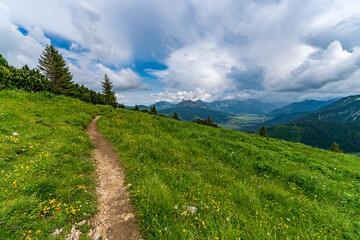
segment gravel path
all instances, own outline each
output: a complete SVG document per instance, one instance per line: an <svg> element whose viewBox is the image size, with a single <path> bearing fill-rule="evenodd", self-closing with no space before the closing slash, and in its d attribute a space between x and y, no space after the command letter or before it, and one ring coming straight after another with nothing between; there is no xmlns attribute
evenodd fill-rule
<svg viewBox="0 0 360 240"><path fill-rule="evenodd" d="M87 131L91 138L95 146L93 153L94 156L97 161L96 169L98 184L97 191L99 206L99 212L95 217L93 224L93 228L89 234L92 239L100 239L104 240L121 239L127 240L140 239L139 234L139 228L135 218L133 209L131 205L127 191L127 186L124 185L125 174L121 168L119 159L112 147L111 143L107 140L98 132L96 123L100 116L93 119Z"/></svg>

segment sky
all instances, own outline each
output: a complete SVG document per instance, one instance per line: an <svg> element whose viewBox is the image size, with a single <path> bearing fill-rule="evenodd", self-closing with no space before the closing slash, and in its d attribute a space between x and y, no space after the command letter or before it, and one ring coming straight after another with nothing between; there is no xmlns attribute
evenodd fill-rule
<svg viewBox="0 0 360 240"><path fill-rule="evenodd" d="M128 105L139 104L149 105L158 101L178 102L184 99L211 101L230 99L256 99L266 102L290 102L312 99L322 100L357 94L360 94L360 1L355 0L153 0L12 0L0 0L0 52L8 61L12 65L19 68L26 64L32 68L37 67L39 57L47 44L54 44L66 59L74 81L100 92L105 72L114 85L118 102Z"/></svg>

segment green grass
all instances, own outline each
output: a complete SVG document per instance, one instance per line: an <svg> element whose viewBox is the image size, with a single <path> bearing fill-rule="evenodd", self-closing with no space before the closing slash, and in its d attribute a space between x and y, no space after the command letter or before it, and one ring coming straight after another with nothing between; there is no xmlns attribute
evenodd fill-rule
<svg viewBox="0 0 360 240"><path fill-rule="evenodd" d="M113 110L109 107L89 105L70 98L44 93L28 93L21 91L0 91L0 239L64 239L73 224L92 217L96 211L94 163L91 157L92 143L84 130L95 115L101 114L99 129L113 144L120 157L127 175L132 202L136 208L143 237L147 239L348 239L360 239L360 194L360 163L358 157L311 148L304 145L227 130L214 128L121 109ZM85 239L90 226L83 225L81 238ZM65 229L60 236L50 236L51 232L61 228ZM196 207L197 211L192 213L189 206Z"/></svg>
<svg viewBox="0 0 360 240"><path fill-rule="evenodd" d="M99 119L99 129L113 144L120 157L127 174L127 181L132 184L130 188L131 198L138 213L142 234L148 239L316 239L359 239L360 235L359 207L360 163L358 157L311 148L302 144L289 142L221 129L217 129L130 111L120 110ZM189 205L196 207L197 211L193 214L188 210Z"/></svg>
<svg viewBox="0 0 360 240"><path fill-rule="evenodd" d="M277 126L272 128L268 128L268 134L270 137L282 139L289 141L296 142L301 142L302 136L302 132L303 128L299 127L295 127L286 125L279 125Z"/></svg>
<svg viewBox="0 0 360 240"><path fill-rule="evenodd" d="M77 100L44 92L36 93L27 93L23 91L17 91L1 90L0 95L0 233L1 239L63 239L65 234L69 233L72 224L91 217L96 211L96 201L94 193L95 185L93 173L94 167L91 152L93 146L88 136L84 131L93 117L103 110L108 111L107 107L99 107L81 102ZM50 236L53 230L65 228L60 236Z"/></svg>
<svg viewBox="0 0 360 240"><path fill-rule="evenodd" d="M269 117L261 115L251 114L246 114L244 115L240 115L233 117L227 122L218 124L218 126L223 128L232 130L241 131L242 129L256 125L262 122L264 122L270 119ZM261 128L260 126L259 130Z"/></svg>

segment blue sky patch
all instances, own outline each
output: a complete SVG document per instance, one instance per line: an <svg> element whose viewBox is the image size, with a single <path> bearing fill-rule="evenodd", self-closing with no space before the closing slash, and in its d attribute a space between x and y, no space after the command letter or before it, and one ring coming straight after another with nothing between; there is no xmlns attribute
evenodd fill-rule
<svg viewBox="0 0 360 240"><path fill-rule="evenodd" d="M29 35L28 34L28 30L27 30L23 27L21 26L17 26L19 31L25 36Z"/></svg>

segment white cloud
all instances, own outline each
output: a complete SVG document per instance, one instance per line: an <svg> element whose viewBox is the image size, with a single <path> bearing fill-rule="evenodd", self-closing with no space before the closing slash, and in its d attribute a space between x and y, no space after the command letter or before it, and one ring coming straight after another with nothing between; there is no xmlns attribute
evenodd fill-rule
<svg viewBox="0 0 360 240"><path fill-rule="evenodd" d="M29 36L31 37L39 43L44 46L49 44L52 42L46 37L45 37L44 33L41 28L37 27L34 27L26 30L28 30L27 36Z"/></svg>
<svg viewBox="0 0 360 240"><path fill-rule="evenodd" d="M204 101L212 101L213 99L213 95L200 88L197 88L193 91L167 91L149 95L154 99L155 102L161 101L178 102L184 99L196 100L201 99Z"/></svg>
<svg viewBox="0 0 360 240"><path fill-rule="evenodd" d="M71 22L71 13L68 8L76 1L66 0L49 1L47 0L34 0L30 1L24 0L13 0L9 1L6 1L6 5L9 10L11 18L11 21L17 25L21 25L27 29L34 27L40 27L43 31L58 34L64 38L69 39L75 41L80 41L81 37L77 30Z"/></svg>
<svg viewBox="0 0 360 240"><path fill-rule="evenodd" d="M99 63L97 66L99 70L102 75L107 74L110 80L113 84L114 90L116 91L137 90L144 90L149 89L149 86L143 83L142 84L141 77L129 68L123 68L117 71L106 67L103 65Z"/></svg>
<svg viewBox="0 0 360 240"><path fill-rule="evenodd" d="M93 6L85 2L77 2L70 6L69 10L71 13L71 22L80 36L79 42L83 48L89 49L94 57L104 63L115 65L128 62L131 58L131 47L127 42L127 38L114 38L114 32L118 31L117 34L122 31L119 29L113 28L115 23L103 22L102 19L106 13L101 13Z"/></svg>
<svg viewBox="0 0 360 240"><path fill-rule="evenodd" d="M347 80L354 72L358 70L360 63L360 48L356 47L351 53L343 49L341 44L339 41L335 41L328 45L327 49L311 56L300 66L294 70L284 79L277 84L280 91L303 91L322 88L322 87L331 82L335 82Z"/></svg>
<svg viewBox="0 0 360 240"><path fill-rule="evenodd" d="M151 71L151 73L163 81L163 82L173 90L168 90L167 96L173 95L173 99L186 98L193 99L197 93L198 94L197 98L204 100L208 100L215 97L216 94L219 94L231 87L233 80L227 76L231 72L231 68L237 64L236 60L228 53L230 51L225 47L217 46L214 42L202 41L200 42L180 49L173 52L165 62L165 63L169 68L163 71Z"/></svg>
<svg viewBox="0 0 360 240"><path fill-rule="evenodd" d="M18 30L16 25L11 22L9 13L7 9L0 5L0 53L7 59L9 63L19 68L26 64L27 64L32 68L37 65L37 60L42 50L42 45L35 39L31 36L25 36L21 34Z"/></svg>
<svg viewBox="0 0 360 240"><path fill-rule="evenodd" d="M75 81L98 90L106 70L120 91L138 91L137 99L148 101L159 99L166 100L185 98L211 100L238 97L277 98L299 98L309 94L318 95L335 94L335 90L327 88L342 82L347 86L357 86L353 79L360 42L359 28L360 0L306 0L302 1L284 0L190 0L186 1L180 0L111 0L107 1L93 0L60 0L56 1L36 0L13 0L0 3L0 35L7 38L0 37L0 51L8 59L9 63L19 67L26 63L35 66L43 45L49 43L46 34L54 34L72 42L70 50L61 49L62 53L70 60L69 64ZM163 71L149 71L160 78L161 86L160 93L140 97L149 86L144 85L142 78L130 68L122 67L141 62L161 62L169 67ZM29 31L28 36L24 36L16 29L16 25L21 25ZM343 45L335 43L330 44L338 39ZM296 93L285 91L302 90ZM339 92L344 88L338 87ZM124 93L125 97L132 97Z"/></svg>
<svg viewBox="0 0 360 240"><path fill-rule="evenodd" d="M118 103L123 103L123 104L128 102L125 96L123 95L121 95L117 93L115 93L115 96Z"/></svg>

